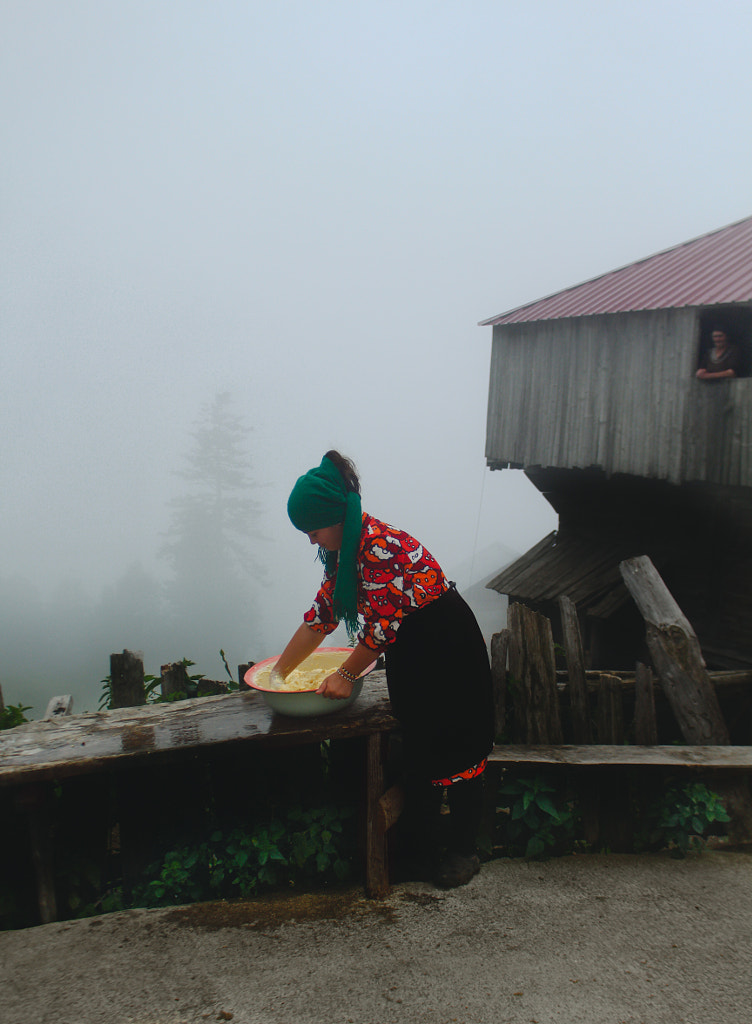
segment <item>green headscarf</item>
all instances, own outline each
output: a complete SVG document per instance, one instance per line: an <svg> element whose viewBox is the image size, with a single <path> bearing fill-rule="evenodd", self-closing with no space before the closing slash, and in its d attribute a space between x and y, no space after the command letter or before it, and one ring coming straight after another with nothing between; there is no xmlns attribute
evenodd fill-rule
<svg viewBox="0 0 752 1024"><path fill-rule="evenodd" d="M340 552L319 550L319 556L330 575L336 572L334 595L334 613L338 619L344 620L349 634L353 635L357 629L357 554L362 526L362 515L360 495L356 491L348 490L339 468L325 455L320 465L298 478L288 500L287 509L290 520L297 529L307 533L342 523L344 528Z"/></svg>

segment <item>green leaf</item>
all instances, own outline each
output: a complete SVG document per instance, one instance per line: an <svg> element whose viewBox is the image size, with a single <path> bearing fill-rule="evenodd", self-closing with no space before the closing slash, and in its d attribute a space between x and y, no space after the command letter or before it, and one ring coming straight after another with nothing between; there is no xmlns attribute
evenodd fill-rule
<svg viewBox="0 0 752 1024"><path fill-rule="evenodd" d="M560 819L559 813L553 803L549 796L539 795L536 799L536 803L539 809L553 818L558 823Z"/></svg>

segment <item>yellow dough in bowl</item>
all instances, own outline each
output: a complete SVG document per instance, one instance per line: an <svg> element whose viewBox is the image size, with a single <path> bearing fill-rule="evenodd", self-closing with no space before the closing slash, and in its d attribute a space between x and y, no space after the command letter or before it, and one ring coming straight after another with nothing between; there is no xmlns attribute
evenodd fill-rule
<svg viewBox="0 0 752 1024"><path fill-rule="evenodd" d="M280 692L315 691L327 677L335 670L331 667L301 667L293 670L284 679L270 667L258 674L257 681L260 687Z"/></svg>

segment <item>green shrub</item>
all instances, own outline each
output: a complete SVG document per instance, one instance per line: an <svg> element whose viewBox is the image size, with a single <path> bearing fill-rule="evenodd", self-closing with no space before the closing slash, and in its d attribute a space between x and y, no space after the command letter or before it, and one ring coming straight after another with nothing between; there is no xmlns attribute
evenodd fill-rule
<svg viewBox="0 0 752 1024"><path fill-rule="evenodd" d="M166 853L161 861L154 864L147 871L148 882L133 894L135 905L163 906L223 898L245 897L277 887L295 885L305 881L314 881L319 884L343 880L349 872L352 842L344 827L345 820L353 814L352 810L326 806L307 810L297 807L290 808L283 819L275 818L250 830L235 828L228 832L215 830L208 840L194 846L186 845Z"/></svg>
<svg viewBox="0 0 752 1024"><path fill-rule="evenodd" d="M668 849L674 857L682 858L691 849L701 848L710 825L719 822L724 823L730 820L719 795L711 791L702 783L669 784L665 791L652 799L645 808L642 827L635 837L635 850L657 850Z"/></svg>
<svg viewBox="0 0 752 1024"><path fill-rule="evenodd" d="M26 723L30 720L25 717L25 712L31 710L31 706L24 706L19 704L17 705L8 705L0 710L0 730L10 729L22 724Z"/></svg>
<svg viewBox="0 0 752 1024"><path fill-rule="evenodd" d="M496 841L508 856L524 856L530 858L539 858L546 855L560 855L574 849L575 815L572 802L565 799L554 786L549 783L542 774L529 778L509 779L498 788L497 799Z"/></svg>

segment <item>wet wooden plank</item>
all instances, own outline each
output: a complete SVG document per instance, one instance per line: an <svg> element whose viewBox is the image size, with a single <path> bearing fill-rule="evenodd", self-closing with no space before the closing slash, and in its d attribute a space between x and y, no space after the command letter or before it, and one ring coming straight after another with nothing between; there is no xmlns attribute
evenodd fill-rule
<svg viewBox="0 0 752 1024"><path fill-rule="evenodd" d="M526 746L520 745L494 746L488 760L497 763L522 764L543 764L577 766L626 766L647 766L752 769L752 746L648 745L584 745Z"/></svg>
<svg viewBox="0 0 752 1024"><path fill-rule="evenodd" d="M397 726L389 704L384 672L374 671L370 676L358 701L349 707L329 715L312 718L293 718L272 713L257 691L192 699L164 705L148 705L66 717L50 721L37 721L0 733L0 785L55 779L116 766L127 760L200 748L231 742L244 741L274 745L293 744L362 735L388 730Z"/></svg>

